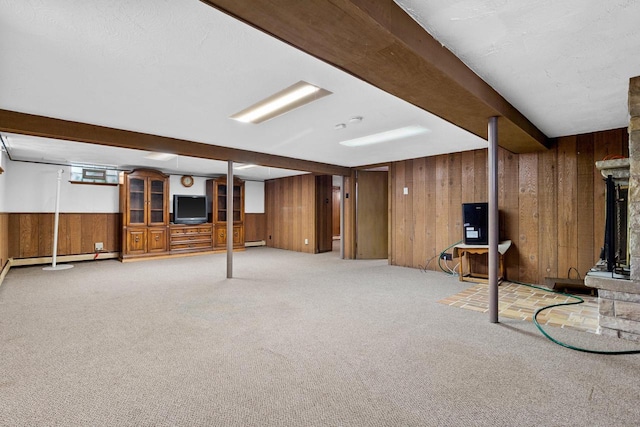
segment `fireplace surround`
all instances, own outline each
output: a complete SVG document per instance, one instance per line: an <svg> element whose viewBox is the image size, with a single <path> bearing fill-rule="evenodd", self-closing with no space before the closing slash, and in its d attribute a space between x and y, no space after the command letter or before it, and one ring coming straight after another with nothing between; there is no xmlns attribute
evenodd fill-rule
<svg viewBox="0 0 640 427"><path fill-rule="evenodd" d="M628 278L621 278L615 275L588 274L585 279L585 285L598 289L599 311L599 333L640 342L640 76L630 79L629 88L629 111L630 115L629 132L629 158L601 161L596 165L602 172L603 176L611 175L619 183L628 178L628 195L627 206L628 254L629 274Z"/></svg>

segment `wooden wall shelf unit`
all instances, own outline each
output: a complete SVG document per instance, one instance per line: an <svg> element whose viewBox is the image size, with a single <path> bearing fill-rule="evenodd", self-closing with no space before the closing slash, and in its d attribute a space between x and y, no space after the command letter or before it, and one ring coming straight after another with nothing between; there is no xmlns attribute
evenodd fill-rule
<svg viewBox="0 0 640 427"><path fill-rule="evenodd" d="M232 191L228 191L226 177L222 177L217 179L211 179L206 181L207 202L211 208L211 221L213 225L213 241L214 249L225 249L227 240L227 220L231 219L233 222L233 245L234 249L244 249L244 220L245 216L244 207L244 181L238 179L234 179ZM227 213L227 197L232 193L233 201L233 213Z"/></svg>
<svg viewBox="0 0 640 427"><path fill-rule="evenodd" d="M169 176L155 170L139 169L131 172L122 172L120 178L120 211L122 218L122 237L121 260L144 257L164 255L168 253L169 217L168 199L169 195Z"/></svg>
<svg viewBox="0 0 640 427"><path fill-rule="evenodd" d="M170 250L172 255L176 254L200 252L213 250L212 228L214 227L210 223L196 225L170 224Z"/></svg>

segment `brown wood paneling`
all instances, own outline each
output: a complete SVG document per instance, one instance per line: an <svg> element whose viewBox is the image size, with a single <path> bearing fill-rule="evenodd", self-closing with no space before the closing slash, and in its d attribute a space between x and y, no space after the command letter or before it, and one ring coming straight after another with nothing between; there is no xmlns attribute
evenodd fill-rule
<svg viewBox="0 0 640 427"><path fill-rule="evenodd" d="M538 165L539 169L538 177L539 181L538 191L539 205L539 224L538 233L540 237L539 242L539 250L541 255L539 258L539 270L538 283L542 283L545 277L558 277L558 197L557 174L558 167L557 162L557 147L553 148L539 155L539 161Z"/></svg>
<svg viewBox="0 0 640 427"><path fill-rule="evenodd" d="M39 256L39 227L40 225L39 221L40 215L38 214L27 213L20 216L19 220L20 246L19 256L21 258L35 257Z"/></svg>
<svg viewBox="0 0 640 427"><path fill-rule="evenodd" d="M340 187L332 187L332 236L340 236L340 197L341 191Z"/></svg>
<svg viewBox="0 0 640 427"><path fill-rule="evenodd" d="M512 247L504 258L507 278L543 285L545 277L566 277L572 267L579 270L581 277L597 261L602 244L604 223L604 183L593 162L608 156L628 156L628 136L625 129L614 130L557 139L551 149L541 153L515 154L503 149L499 149L499 203L502 237L512 240ZM391 253L391 264L418 267L424 266L424 254L441 250L442 238L448 232L452 243L459 241L462 235L461 223L461 203L475 202L486 196L479 183L486 180L485 149L423 159L416 159L392 163L391 171L392 208ZM431 218L434 238L430 238L429 223L420 223L421 218ZM449 167L446 174L441 170L447 158ZM409 195L402 195L402 189L406 186L410 188ZM577 274L571 269L572 278ZM442 220L448 215L450 221Z"/></svg>
<svg viewBox="0 0 640 427"><path fill-rule="evenodd" d="M57 255L73 255L94 253L94 242L105 242L105 250L117 253L120 249L117 239L117 233L119 229L119 215L115 213L60 213L59 218ZM8 228L8 256L14 258L27 258L51 256L53 252L54 214L50 213L6 213Z"/></svg>
<svg viewBox="0 0 640 427"><path fill-rule="evenodd" d="M298 176L266 181L265 185L267 228L268 236L267 245L271 247L311 253L315 252L315 177L311 175L300 175ZM304 243L304 239L308 239L308 244Z"/></svg>
<svg viewBox="0 0 640 427"><path fill-rule="evenodd" d="M262 240L267 241L267 236L266 213L245 213L245 240L248 242L260 241Z"/></svg>
<svg viewBox="0 0 640 427"><path fill-rule="evenodd" d="M391 186L392 190L391 199L392 205L391 238L392 242L390 246L392 251L391 256L391 264L402 266L406 266L404 246L402 242L406 235L406 230L405 226L406 218L406 213L404 200L402 196L405 179L405 169L408 162L393 162L390 169L391 175Z"/></svg>
<svg viewBox="0 0 640 427"><path fill-rule="evenodd" d="M53 252L53 239L55 231L55 214L39 214L39 229L38 233L39 243L39 248L38 252L39 256L52 256ZM59 241L65 237L58 232L58 246L59 248L60 245ZM58 247L56 253L61 254L62 253ZM58 224L58 231L60 230L60 226Z"/></svg>
<svg viewBox="0 0 640 427"><path fill-rule="evenodd" d="M424 268L435 254L436 247L428 242L430 229L427 224L436 220L433 218L428 218L427 215L415 215L411 220L411 234L409 238L411 242L413 242L411 254L415 264ZM401 194L405 200L417 206L425 206L427 202L427 197L428 189L426 183L426 158L414 159L411 163L413 170L411 191L414 196Z"/></svg>
<svg viewBox="0 0 640 427"><path fill-rule="evenodd" d="M519 255L519 280L532 283L536 282L538 275L538 250L539 246L538 221L538 156L535 154L520 155L519 176L520 193L519 198L519 224L520 222L518 243Z"/></svg>
<svg viewBox="0 0 640 427"><path fill-rule="evenodd" d="M328 175L316 176L316 208L315 215L316 231L315 235L317 252L326 252L331 251L333 246L332 207L333 194L332 193L332 176Z"/></svg>
<svg viewBox="0 0 640 427"><path fill-rule="evenodd" d="M461 160L462 164L461 195L462 203L470 203L475 202L475 185L474 187L475 172L474 168L475 162L475 156L473 151L468 151L461 154L462 158Z"/></svg>
<svg viewBox="0 0 640 427"><path fill-rule="evenodd" d="M420 217L425 223L425 243L428 248L434 247L436 248L433 252L433 256L438 255L445 247L438 247L437 234L437 227L436 218L437 212L436 201L437 197L436 186L436 157L425 158L424 165L424 180L426 191L425 190L424 206L418 205L412 206L412 215L414 219ZM406 250L412 252L410 247ZM416 190L414 184L414 191Z"/></svg>
<svg viewBox="0 0 640 427"><path fill-rule="evenodd" d="M344 246L344 255L345 259L355 259L355 172L354 170L350 176L345 176L343 181L345 197L344 204L344 228L343 232Z"/></svg>
<svg viewBox="0 0 640 427"><path fill-rule="evenodd" d="M568 273L570 269L577 268L577 175L576 136L560 138L558 142L558 251L558 271L561 277L565 277Z"/></svg>
<svg viewBox="0 0 640 427"><path fill-rule="evenodd" d="M519 195L518 180L513 178L519 176L519 168L518 155L510 152L507 150L500 148L498 154L499 157L498 162L498 204L500 212L499 220L502 240L512 240L512 246L504 256L505 272L505 277L517 280L519 276L518 261L518 250L517 241L519 234Z"/></svg>
<svg viewBox="0 0 640 427"><path fill-rule="evenodd" d="M462 157L461 153L448 154L448 167L449 203L449 232L448 247L461 240L462 236L462 189L461 185L462 175Z"/></svg>
<svg viewBox="0 0 640 427"><path fill-rule="evenodd" d="M434 184L435 190L434 205L435 231L434 229L435 245L438 253L446 248L452 243L450 240L450 205L449 201L451 186L449 183L449 170L448 166L449 156L443 155L435 157L435 179Z"/></svg>
<svg viewBox="0 0 640 427"><path fill-rule="evenodd" d="M82 214L77 214L67 214L69 231L68 229L68 254L78 254L82 253Z"/></svg>
<svg viewBox="0 0 640 427"><path fill-rule="evenodd" d="M2 269L5 265L10 256L9 255L9 215L6 213L0 213L0 269Z"/></svg>
<svg viewBox="0 0 640 427"><path fill-rule="evenodd" d="M12 214L8 214L8 256L11 258L20 258L20 215Z"/></svg>
<svg viewBox="0 0 640 427"><path fill-rule="evenodd" d="M473 202L488 202L488 164L487 162L488 150L474 150L474 173L473 177L474 187L474 198Z"/></svg>
<svg viewBox="0 0 640 427"><path fill-rule="evenodd" d="M576 269L580 277L584 277L589 270L597 262L598 258L594 258L593 244L594 216L594 190L593 185L594 163L594 157L593 134L578 136L576 148L577 164L577 200L576 205L577 227L576 241L577 257ZM572 274L571 277L577 277Z"/></svg>
<svg viewBox="0 0 640 427"><path fill-rule="evenodd" d="M358 171L357 227L357 259L388 259L388 171Z"/></svg>

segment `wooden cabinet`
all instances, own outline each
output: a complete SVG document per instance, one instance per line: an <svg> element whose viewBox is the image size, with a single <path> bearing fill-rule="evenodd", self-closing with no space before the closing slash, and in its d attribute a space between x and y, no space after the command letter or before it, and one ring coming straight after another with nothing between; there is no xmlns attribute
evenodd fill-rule
<svg viewBox="0 0 640 427"><path fill-rule="evenodd" d="M196 252L209 251L213 250L213 243L212 224L187 225L179 224L171 224L170 229L170 249L172 254Z"/></svg>
<svg viewBox="0 0 640 427"><path fill-rule="evenodd" d="M213 233L214 237L213 242L215 249L225 249L227 240L227 220L233 220L233 244L234 248L244 248L244 181L238 179L234 179L232 188L228 189L226 177L215 179L207 180L206 184L207 194L207 200L211 207L211 221L213 225ZM232 212L227 212L227 197L233 197L233 208Z"/></svg>
<svg viewBox="0 0 640 427"><path fill-rule="evenodd" d="M159 255L168 253L169 213L168 201L169 195L169 177L161 172L147 169L140 169L132 172L122 172L120 178L120 211L122 218L122 238L121 259Z"/></svg>

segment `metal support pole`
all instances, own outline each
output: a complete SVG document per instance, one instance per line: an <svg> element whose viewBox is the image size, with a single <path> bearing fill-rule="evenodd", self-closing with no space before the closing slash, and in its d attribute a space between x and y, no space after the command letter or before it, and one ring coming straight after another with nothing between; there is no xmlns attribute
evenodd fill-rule
<svg viewBox="0 0 640 427"><path fill-rule="evenodd" d="M498 117L493 117L489 118L488 129L488 192L489 196L488 205L488 227L489 237L488 241L489 249L488 258L489 276L488 280L489 288L489 311L491 323L498 323L498 271L499 257L498 246L499 242L498 203Z"/></svg>
<svg viewBox="0 0 640 427"><path fill-rule="evenodd" d="M227 216L226 220L226 239L227 261L227 278L233 278L233 227L234 223L233 210L234 193L233 160L228 160L227 183L227 189L226 212Z"/></svg>

